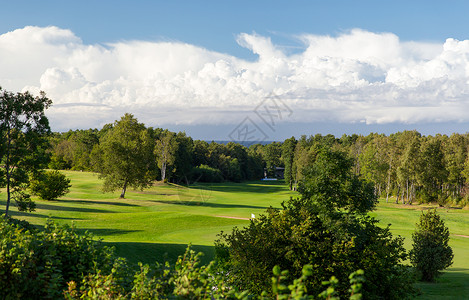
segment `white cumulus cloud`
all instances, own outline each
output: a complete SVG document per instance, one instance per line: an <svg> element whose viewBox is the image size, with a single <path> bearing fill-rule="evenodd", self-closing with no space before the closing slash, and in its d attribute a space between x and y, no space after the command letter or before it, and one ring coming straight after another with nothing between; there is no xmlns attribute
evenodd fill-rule
<svg viewBox="0 0 469 300"><path fill-rule="evenodd" d="M248 49L258 56L256 60L250 61L181 42L126 41L109 44L86 44L70 30L53 27L39 27L29 26L0 35L0 86L11 91L45 91L55 104L48 113L54 130L97 127L117 119L125 112L133 113L149 125L160 126L167 124L223 124L238 123L268 97L275 94L293 111L283 120L291 122L315 122L326 121L375 124L430 122L468 122L469 114L464 113L469 104L469 40L461 41L449 38L443 44L413 41L402 41L393 33L376 33L355 29L333 36L305 34L297 37L304 45L304 50L295 54L287 54L268 37L255 34L240 33L237 39L238 44Z"/></svg>

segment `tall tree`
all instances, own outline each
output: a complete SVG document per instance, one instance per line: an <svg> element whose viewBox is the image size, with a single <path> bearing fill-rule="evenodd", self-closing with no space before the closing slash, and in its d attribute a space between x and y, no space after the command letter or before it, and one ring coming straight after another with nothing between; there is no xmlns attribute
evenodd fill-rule
<svg viewBox="0 0 469 300"><path fill-rule="evenodd" d="M263 158L266 164L266 168L267 174L268 176L275 177L276 173L276 167L281 167L282 165L281 156L282 152L281 143L277 142L274 142L264 146L262 154L263 154Z"/></svg>
<svg viewBox="0 0 469 300"><path fill-rule="evenodd" d="M158 166L161 172L161 179L163 183L166 178L166 173L167 167L173 164L175 159L175 152L177 148L177 142L174 133L167 131L160 136L156 141L155 148L155 153L157 157Z"/></svg>
<svg viewBox="0 0 469 300"><path fill-rule="evenodd" d="M375 191L379 197L383 188L386 184L386 176L387 178L389 164L386 160L386 153L384 147L384 137L379 135L375 135L371 141L365 145L363 150L358 157L359 163L361 167L360 174L366 179L372 181L375 185Z"/></svg>
<svg viewBox="0 0 469 300"><path fill-rule="evenodd" d="M296 190L298 186L298 182L302 180L304 173L305 168L313 163L316 157L318 148L317 146L313 146L313 143L307 140L305 136L302 136L296 144L293 163L292 166L292 179L294 183L294 189Z"/></svg>
<svg viewBox="0 0 469 300"><path fill-rule="evenodd" d="M4 90L0 87L0 182L6 186L7 198L5 216L8 216L9 207L12 199L16 201L20 210L34 209L34 205L31 201L28 194L24 193L24 188L29 180L28 174L39 169L44 162L44 158L46 157L44 149L47 142L44 136L50 132L49 123L44 111L52 104L52 101L46 97L44 92L41 92L39 96L35 97L28 92L15 94Z"/></svg>
<svg viewBox="0 0 469 300"><path fill-rule="evenodd" d="M443 205L447 197L442 192L442 187L445 182L447 182L448 174L444 161L444 154L442 150L441 142L438 137L427 137L424 141L421 146L419 160L419 170L417 173L417 178L422 190L422 197L424 198L425 202L438 201L440 205Z"/></svg>
<svg viewBox="0 0 469 300"><path fill-rule="evenodd" d="M237 163L233 161L233 162L230 163L235 167L238 163L239 168L240 176L238 176L238 180L243 180L248 178L247 169L248 159L247 148L244 146L240 144L232 142L229 142L226 146L226 148L228 152L232 159L236 159Z"/></svg>
<svg viewBox="0 0 469 300"><path fill-rule="evenodd" d="M284 173L285 182L287 183L291 191L293 188L294 177L293 174L293 163L295 154L295 150L297 142L295 138L291 136L291 138L285 140L283 144L282 145L282 159L284 163L285 168Z"/></svg>
<svg viewBox="0 0 469 300"><path fill-rule="evenodd" d="M446 141L443 146L444 154L445 158L444 159L448 173L448 190L453 198L460 198L463 190L464 182L464 168L467 157L468 140L467 136L462 135L458 134L452 134Z"/></svg>
<svg viewBox="0 0 469 300"><path fill-rule="evenodd" d="M128 186L142 189L151 183L150 171L153 159L153 146L149 134L144 125L137 120L132 114L125 114L120 120L115 122L112 128L108 130L101 143L98 150L92 150L100 158L96 159L97 163L97 170L100 174L100 177L104 179L103 191L113 191L120 188L122 190L120 198L124 198Z"/></svg>
<svg viewBox="0 0 469 300"><path fill-rule="evenodd" d="M172 174L175 180L179 182L184 181L189 184L190 171L192 170L193 166L193 141L191 137L187 136L185 132L178 132L176 135L176 139L177 145L175 153L175 157L174 166Z"/></svg>
<svg viewBox="0 0 469 300"><path fill-rule="evenodd" d="M414 130L415 131L406 131L397 134L397 145L400 149L401 153L399 165L397 169L398 185L401 192L402 202L404 204L406 198L409 205L415 198L416 186L419 169L419 163L421 139L421 134ZM397 202L399 198L399 194L395 200Z"/></svg>
<svg viewBox="0 0 469 300"><path fill-rule="evenodd" d="M300 181L298 190L303 197L318 203L324 210L331 211L338 211L343 210L364 213L373 210L377 203L377 196L375 195L373 185L352 173L353 160L348 158L345 154L339 151L323 148L318 153L315 161L303 170L304 178Z"/></svg>

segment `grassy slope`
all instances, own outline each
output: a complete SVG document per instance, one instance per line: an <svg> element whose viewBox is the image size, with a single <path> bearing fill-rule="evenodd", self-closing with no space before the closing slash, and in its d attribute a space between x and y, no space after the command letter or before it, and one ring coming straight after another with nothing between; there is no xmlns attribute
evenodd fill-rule
<svg viewBox="0 0 469 300"><path fill-rule="evenodd" d="M119 254L126 257L133 262L142 261L150 263L156 260L162 260L163 253L168 253L168 257L171 261L184 251L188 243L192 243L197 250L201 250L207 254L207 260L213 257L213 242L220 231L230 231L235 226L242 227L248 224L247 220L224 218L218 216L249 218L253 212L257 215L265 210L270 205L279 207L282 201L292 195L280 182L257 182L238 184L222 184L197 186L201 189L172 185L158 185L142 191L128 191L125 199L118 199L120 193L101 193L101 181L93 173L68 171L64 172L72 181L71 193L57 201L43 201L36 199L37 207L35 213L21 213L12 208L11 215L42 226L49 216L60 223L71 224L72 221L79 230L88 230L104 240L116 246ZM0 193L0 208L4 207L5 193Z"/></svg>
<svg viewBox="0 0 469 300"><path fill-rule="evenodd" d="M438 283L419 283L418 286L422 291L422 295L417 299L469 299L469 211L464 209L452 209L438 208L438 212L442 217L449 228L451 235L450 244L454 253L454 261L452 266L438 279ZM387 203L381 200L377 210L371 214L379 219L382 225L391 224L391 229L394 235L402 235L405 239L405 245L407 249L411 249L412 245L412 233L423 209L435 208L435 206L425 205L397 205L391 202ZM462 235L467 237L458 236L456 235Z"/></svg>
<svg viewBox="0 0 469 300"><path fill-rule="evenodd" d="M281 202L295 195L278 182L253 182L238 184L230 183L211 185L200 185L189 188L173 185L158 185L144 191L129 191L123 200L118 198L119 193L103 194L100 190L101 182L95 174L83 172L65 172L72 180L72 189L70 194L58 201L49 202L37 200L37 210L33 213L18 213L14 207L11 214L21 219L25 219L37 225L42 225L49 216L61 223L69 224L73 221L79 230L89 230L106 242L116 246L119 255L126 257L132 262L143 261L148 263L162 259L166 253L171 261L183 252L188 243L192 243L195 249L206 253L207 261L213 256L213 242L220 231L230 231L233 226L241 227L249 224L247 220L224 218L219 216L247 218L253 213L257 215L265 210L269 206L279 207ZM418 284L424 292L420 299L454 299L469 298L469 238L454 236L456 234L469 236L469 211L453 209L438 209L452 233L451 244L455 253L454 265L439 280L439 284ZM422 209L429 208L422 206L405 206L381 202L373 215L380 219L383 226L390 223L392 232L406 237L406 248L411 249L411 236ZM0 193L0 208L4 207L5 193Z"/></svg>

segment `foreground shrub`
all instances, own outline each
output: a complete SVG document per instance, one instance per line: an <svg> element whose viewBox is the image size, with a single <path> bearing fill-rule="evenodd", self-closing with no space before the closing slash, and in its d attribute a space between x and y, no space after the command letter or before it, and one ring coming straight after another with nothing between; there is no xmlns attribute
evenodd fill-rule
<svg viewBox="0 0 469 300"><path fill-rule="evenodd" d="M246 289L256 295L261 295L262 291L267 290L270 284L269 272L275 265L279 265L281 269L289 271L288 280L301 277L303 265L309 264L313 266L312 273L305 282L309 293L316 295L321 292L321 283L334 276L340 281L335 290L340 297L346 297L348 293L347 277L358 268L364 270L366 282L362 286L367 299L401 299L413 295L413 275L402 263L407 257L402 237L393 237L389 229L377 226L378 221L366 214L376 206L376 196L372 187L369 183L357 177L351 172L352 162L342 153L328 149L322 149L318 154L313 165L305 169L304 177L298 188L303 197L282 203L282 210L271 208L263 215L250 222L249 226L242 229L235 228L230 234L222 233L216 243L216 254L220 262L221 269L229 275L230 283L240 289Z"/></svg>
<svg viewBox="0 0 469 300"><path fill-rule="evenodd" d="M36 229L26 222L2 218L0 222L0 234L3 238L0 242L0 299L100 299L252 299L256 297L247 291L242 291L231 285L226 273L220 272L214 261L205 266L200 264L201 253L196 254L189 246L185 254L179 257L173 267L169 263L157 264L153 267L140 264L137 270L131 269L122 258L116 258L111 248L104 247L98 242L93 241L90 234L79 236L69 226L58 226L49 219L43 230ZM291 277L288 272L275 265L271 283L258 299L270 299L274 297L278 299L335 299L339 294L337 290L340 282L333 276L327 281L318 285L319 294L308 288L306 282L315 272L313 266L306 264L298 278ZM345 284L348 288L347 295L356 300L361 298L361 288L364 281L363 271L359 271L351 274ZM267 275L272 276L272 269L267 271Z"/></svg>
<svg viewBox="0 0 469 300"><path fill-rule="evenodd" d="M147 265L139 264L140 270L136 271L133 277L127 277L127 280L132 279L130 290L126 290L119 282L123 280L115 267L109 275L100 272L96 274L86 276L81 283L81 287L77 288L76 282L69 282L68 289L64 293L66 299L74 300L83 299L246 299L308 299L337 299L338 294L336 288L339 283L335 277L331 277L328 281L321 283L320 288L322 292L318 294L312 294L304 283L312 273L312 265L307 265L303 267L301 276L293 281L289 280L288 271L283 271L277 266L267 273L271 276L271 284L268 292L264 291L261 296L255 297L247 291L239 291L234 287L227 285L226 277L217 272L213 262L204 266L199 266L201 253L196 254L188 248L185 254L179 257L177 262L172 268L168 264L162 265L158 264L152 269ZM348 279L348 295L350 299L359 300L362 296L361 291L364 280L363 271L360 270L351 274Z"/></svg>
<svg viewBox="0 0 469 300"><path fill-rule="evenodd" d="M30 225L25 222L17 222L1 217L0 222L0 272L0 299L40 299L49 298L56 299L62 297L62 292L66 287L69 281L80 281L84 274L92 273L95 268L107 270L112 266L113 256L110 249L93 240L89 234L79 235L70 226L58 226L49 219L43 230L32 229Z"/></svg>
<svg viewBox="0 0 469 300"><path fill-rule="evenodd" d="M440 275L440 271L450 267L454 256L451 247L448 245L449 241L449 229L445 226L444 222L437 213L436 210L431 210L426 213L422 213L416 230L412 235L413 243L413 248L410 252L410 261L420 274L423 281L434 281L436 277Z"/></svg>
<svg viewBox="0 0 469 300"><path fill-rule="evenodd" d="M65 175L56 170L52 171L46 171L38 174L30 183L30 189L33 194L38 196L44 200L55 200L63 196L68 193L71 186L70 181Z"/></svg>
<svg viewBox="0 0 469 300"><path fill-rule="evenodd" d="M309 293L316 295L321 292L321 283L334 276L340 281L335 290L340 297L346 297L348 291L347 278L354 270L361 269L365 271L366 283L362 286L367 298L401 299L411 296L414 292L412 285L414 281L410 270L401 264L406 257L402 237L393 238L388 228L381 228L376 225L377 221L370 217L365 217L336 220L327 219L311 212L307 207L299 207L297 203L290 202L284 205L284 210L269 209L267 215L261 215L256 220L252 220L249 226L243 229L235 229L229 234L222 234L217 242L216 249L217 258L221 261L221 267L229 276L229 283L242 290L246 289L258 296L270 286L269 271L276 265L289 272L287 276L290 281L302 275L302 265L312 264L314 268L305 283Z"/></svg>

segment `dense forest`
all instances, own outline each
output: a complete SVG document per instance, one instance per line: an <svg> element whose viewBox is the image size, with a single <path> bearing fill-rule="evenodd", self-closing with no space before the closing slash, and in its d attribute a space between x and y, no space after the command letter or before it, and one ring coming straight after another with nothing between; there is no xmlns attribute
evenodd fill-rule
<svg viewBox="0 0 469 300"><path fill-rule="evenodd" d="M145 134L148 145L141 157L147 160L141 167L146 169L145 173L150 179L165 180L177 183L235 181L251 180L278 176L276 168L284 168L284 176L291 189L296 189L304 174L304 169L311 165L320 149L326 147L343 152L354 161L353 170L355 174L373 183L377 195L400 203L409 204L416 202L436 202L441 205L467 205L468 201L469 162L468 157L469 134L425 136L416 131L407 131L395 133L388 136L374 133L365 136L354 134L338 138L332 135L320 135L302 136L298 139L293 137L281 142L273 142L266 145L256 144L246 147L234 142L224 144L193 139L182 132L175 133L164 129L141 126L140 130ZM125 116L119 121L106 125L101 129L78 130L52 134L50 138L50 168L101 172L103 157L102 151L116 126L125 122ZM130 114L126 116L136 121Z"/></svg>

